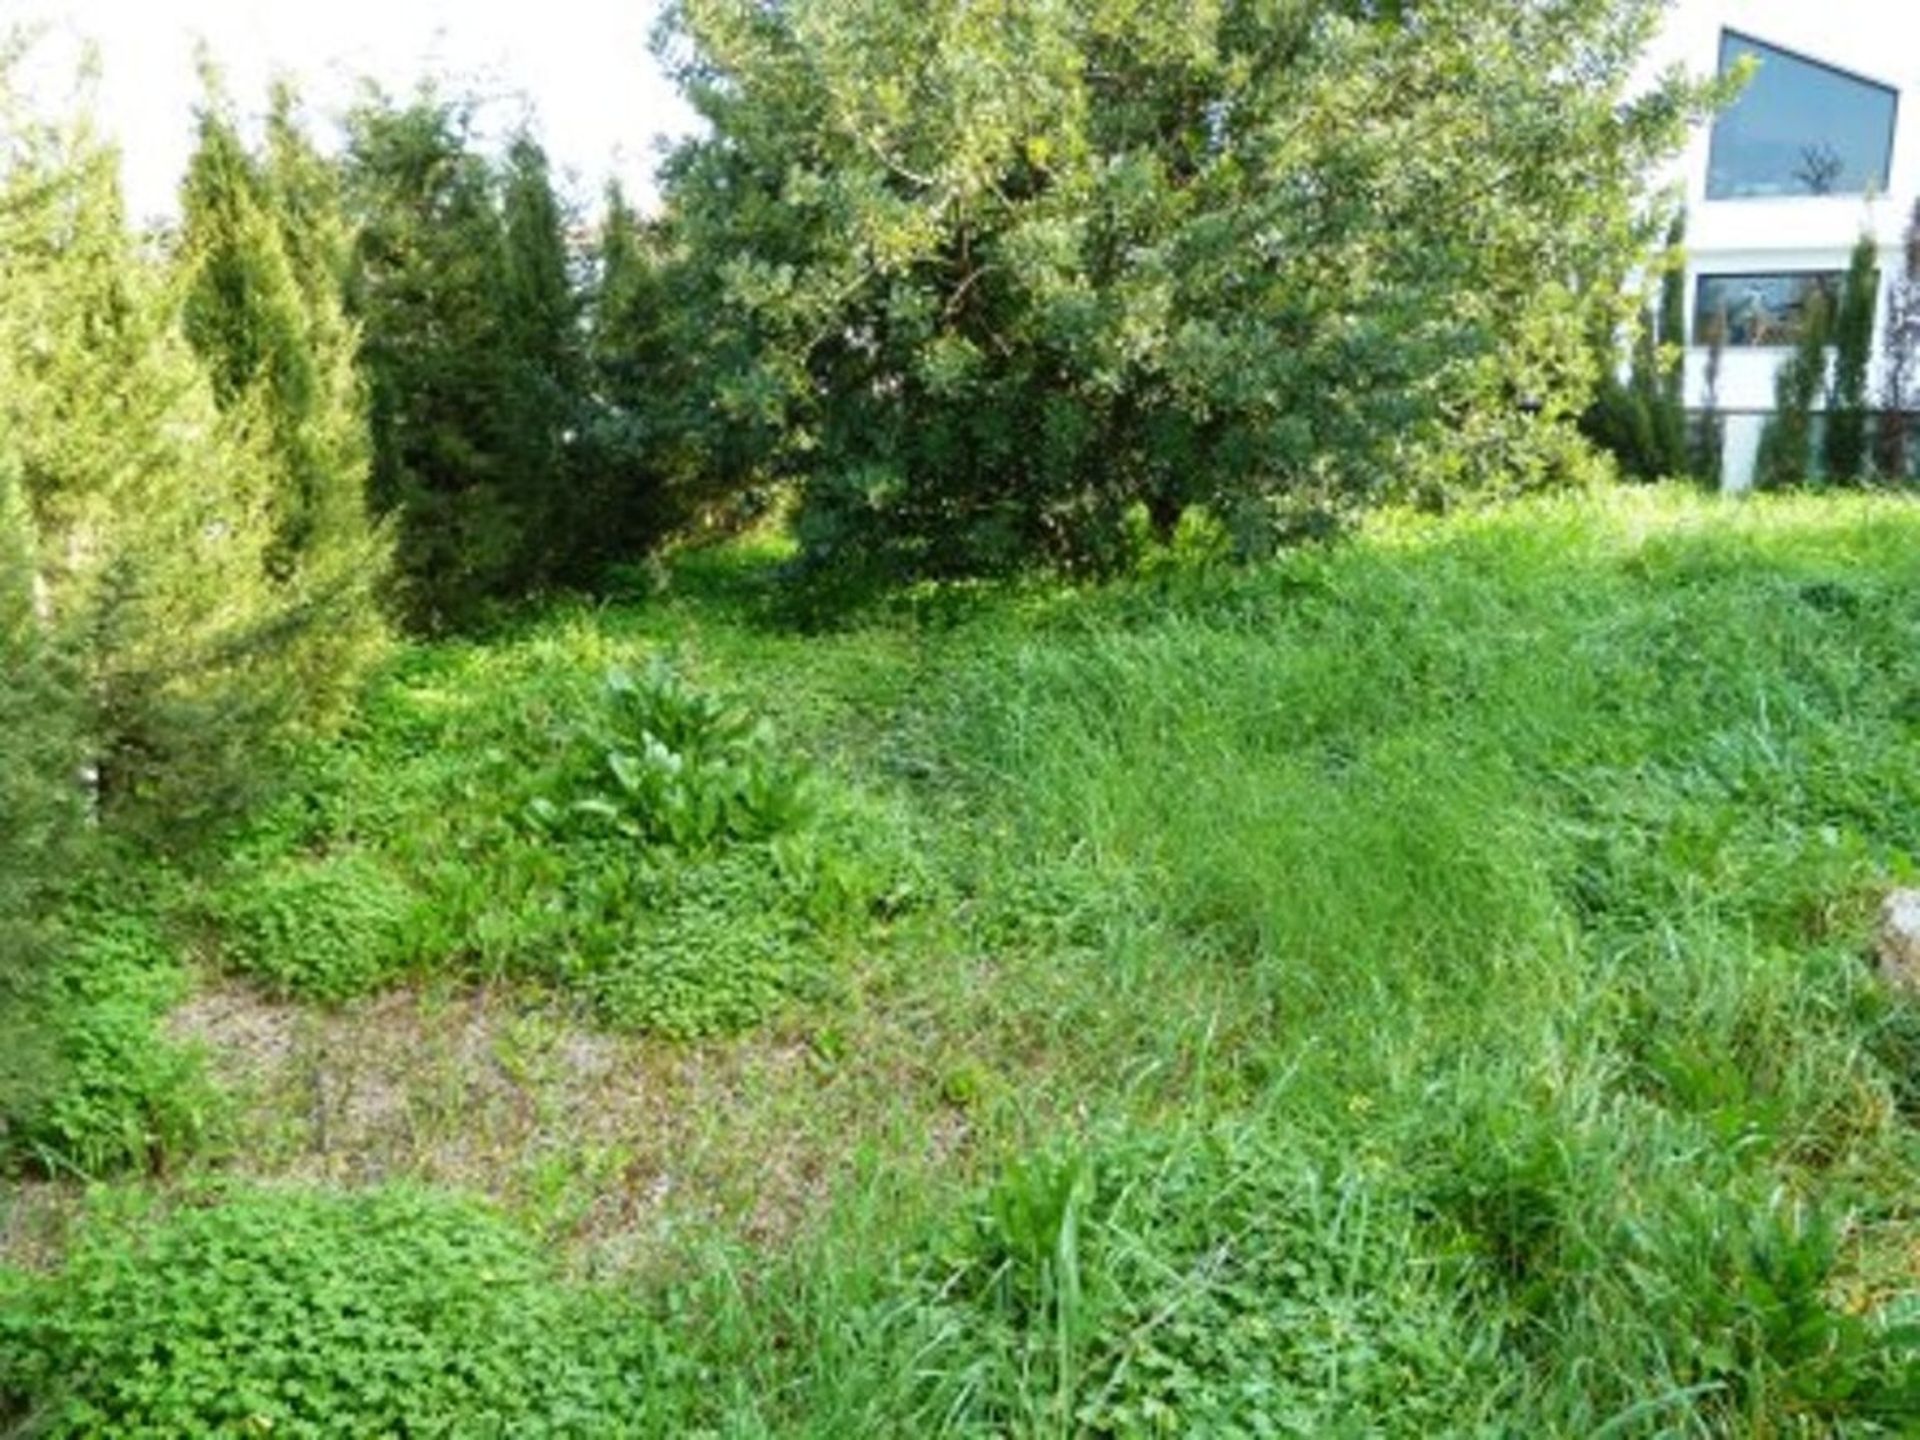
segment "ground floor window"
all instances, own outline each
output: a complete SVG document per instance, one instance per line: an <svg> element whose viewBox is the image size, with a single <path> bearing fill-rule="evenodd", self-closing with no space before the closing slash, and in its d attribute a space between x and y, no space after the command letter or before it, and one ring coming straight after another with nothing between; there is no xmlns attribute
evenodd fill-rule
<svg viewBox="0 0 1920 1440"><path fill-rule="evenodd" d="M1801 320L1809 297L1817 292L1825 295L1829 304L1836 302L1845 276L1837 271L1702 275L1697 282L1693 342L1710 346L1717 337L1731 347L1792 346L1800 337Z"/></svg>

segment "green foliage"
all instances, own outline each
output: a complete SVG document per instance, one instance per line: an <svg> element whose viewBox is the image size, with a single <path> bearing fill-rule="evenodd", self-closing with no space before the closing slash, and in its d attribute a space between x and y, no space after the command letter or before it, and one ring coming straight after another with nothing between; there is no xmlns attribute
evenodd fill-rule
<svg viewBox="0 0 1920 1440"><path fill-rule="evenodd" d="M298 127L290 91L277 90L265 155L248 153L229 105L209 71L196 148L183 186L179 260L185 274L184 329L210 374L220 405L265 427L275 470L267 498L275 533L268 564L290 617L304 713L320 718L338 709L381 646L382 628L375 598L385 581L389 555L369 516L366 491L369 445L365 398L355 364L356 336L344 317L339 251L344 224L323 164Z"/></svg>
<svg viewBox="0 0 1920 1440"><path fill-rule="evenodd" d="M1614 456L1624 474L1637 479L1658 478L1657 461L1658 450L1652 420L1639 379L1648 366L1647 353L1651 348L1642 322L1641 336L1634 345L1632 364L1627 382L1608 372L1597 383L1592 401L1582 417L1583 432L1596 444Z"/></svg>
<svg viewBox="0 0 1920 1440"><path fill-rule="evenodd" d="M578 567L571 558L601 519L578 501L585 495L570 448L582 423L587 377L581 339L581 301L573 283L565 234L567 219L555 195L545 152L525 130L510 143L498 181L504 264L503 289L498 301L513 369L506 397L514 407L509 434L517 449L507 462L523 476L530 555L524 563L542 580Z"/></svg>
<svg viewBox="0 0 1920 1440"><path fill-rule="evenodd" d="M406 885L371 857L350 851L339 855L296 858L247 870L245 885L221 892L212 914L221 927L224 954L231 964L275 986L319 999L340 999L367 992L398 977L408 967L417 899Z"/></svg>
<svg viewBox="0 0 1920 1440"><path fill-rule="evenodd" d="M1727 338L1727 320L1724 311L1708 319L1706 336L1705 393L1700 413L1694 418L1694 429L1691 439L1691 472L1698 481L1711 488L1719 488L1724 478L1724 421L1720 411L1719 390Z"/></svg>
<svg viewBox="0 0 1920 1440"><path fill-rule="evenodd" d="M192 1058L163 1039L158 1026L180 983L137 870L190 843L259 788L265 753L336 705L367 645L367 627L330 602L373 576L288 563L296 537L287 455L322 432L295 417L295 399L326 388L320 360L347 372L350 344L322 356L247 183L247 159L212 119L189 197L188 275L163 264L124 224L112 155L84 121L35 115L11 88L12 48L0 56L0 291L0 665L0 1051L0 1147L7 1167L87 1174L171 1163L205 1130L211 1107ZM229 360L211 381L186 332ZM305 530L318 534L322 504L311 495ZM98 897L118 892L141 898L108 905Z"/></svg>
<svg viewBox="0 0 1920 1440"><path fill-rule="evenodd" d="M1912 412L1920 401L1920 201L1913 214L1908 220L1902 247L1901 268L1889 285L1887 319L1882 345L1883 364L1879 422L1875 435L1875 461L1880 476L1896 485L1913 478L1911 452Z"/></svg>
<svg viewBox="0 0 1920 1440"><path fill-rule="evenodd" d="M1689 452L1684 395L1686 331L1685 304L1686 282L1685 211L1676 214L1667 231L1665 252L1659 257L1658 306L1637 317L1626 380L1619 379L1618 341L1611 329L1603 333L1596 348L1600 374L1591 403L1581 421L1585 434L1612 454L1627 475L1642 480L1676 478L1693 472L1694 458Z"/></svg>
<svg viewBox="0 0 1920 1440"><path fill-rule="evenodd" d="M556 823L566 814L610 827L617 834L684 852L699 852L729 841L758 842L797 828L809 817L803 769L779 755L770 731L746 714L690 687L657 659L640 680L618 668L608 676L606 717L595 739L605 761L597 784L581 783L564 811L547 797L535 797L529 816L542 826Z"/></svg>
<svg viewBox="0 0 1920 1440"><path fill-rule="evenodd" d="M678 1034L739 1029L790 997L817 988L842 936L859 934L871 909L894 887L899 857L859 796L821 779L740 705L698 689L658 657L612 648L565 619L513 645L424 653L374 691L364 732L300 755L287 796L236 835L200 906L227 964L294 994L340 1000L413 973L450 972L544 981L579 993L608 1025Z"/></svg>
<svg viewBox="0 0 1920 1440"><path fill-rule="evenodd" d="M184 977L152 915L85 896L62 912L60 954L40 969L27 996L36 1036L47 1052L39 1081L0 1108L0 1169L92 1178L127 1170L164 1170L189 1154L208 1136L218 1119L219 1101L202 1073L199 1057L161 1034L160 1019L186 993Z"/></svg>
<svg viewBox="0 0 1920 1440"><path fill-rule="evenodd" d="M0 435L36 537L35 605L46 644L72 664L94 800L107 822L166 826L176 839L244 794L257 774L253 753L297 720L308 663L300 648L304 604L272 579L271 445L263 417L251 405L223 414L180 325L180 301L169 276L139 248L123 222L113 154L95 142L84 121L57 124L26 114L0 90L11 145L0 158L0 343Z"/></svg>
<svg viewBox="0 0 1920 1440"><path fill-rule="evenodd" d="M1256 1129L1112 1146L1097 1159L1031 1160L1012 1167L922 1282L942 1340L927 1369L936 1375L950 1349L976 1357L970 1418L1000 1433L1324 1435L1391 1416L1392 1433L1434 1433L1465 1422L1500 1391L1494 1330L1479 1332L1450 1296L1445 1273L1422 1264L1412 1209L1357 1174L1326 1174L1306 1157Z"/></svg>
<svg viewBox="0 0 1920 1440"><path fill-rule="evenodd" d="M56 948L57 933L51 921L82 849L79 712L71 671L49 642L36 609L36 541L10 455L0 447L0 673L6 680L0 687L0 1114L15 1114L41 1088L54 1057L33 1012L46 967Z"/></svg>
<svg viewBox="0 0 1920 1440"><path fill-rule="evenodd" d="M1658 380L1655 390L1658 441L1665 463L1664 474L1672 479L1687 476L1690 472L1685 399L1685 356L1687 345L1687 253L1685 249L1686 215L1683 208L1675 213L1667 231L1659 296L1658 337L1662 349Z"/></svg>
<svg viewBox="0 0 1920 1440"><path fill-rule="evenodd" d="M374 452L371 491L377 511L397 518L397 553L408 616L416 626L467 622L487 597L523 594L531 579L525 538L545 476L531 476L511 466L520 440L512 432L514 359L499 301L505 287L504 239L488 163L470 147L466 112L449 103L425 95L405 109L372 99L353 116L346 191L357 231L351 298L369 387Z"/></svg>
<svg viewBox="0 0 1920 1440"><path fill-rule="evenodd" d="M626 483L645 491L645 478L604 473L615 461L599 450L580 318L584 300L567 246L568 217L556 197L545 154L529 133L517 135L497 164L475 148L470 106L423 91L403 106L372 92L350 117L345 189L358 228L351 292L370 392L374 454L372 490L378 508L396 517L404 605L416 629L470 626L496 605L522 598L559 579L590 579L615 544L638 551L657 538L646 503L622 492Z"/></svg>
<svg viewBox="0 0 1920 1440"><path fill-rule="evenodd" d="M1206 503L1254 553L1385 496L1532 488L1580 471L1586 455L1570 429L1593 379L1584 337L1643 243L1630 221L1646 163L1678 142L1691 95L1673 86L1626 104L1631 62L1659 7L1604 0L1549 6L1422 5L1417 22L1359 7L1075 3L988 15L962 4L807 3L769 8L739 0L685 0L668 38L712 133L685 145L670 169L673 233L705 281L712 401L706 424L770 437L766 463L803 481L798 537L813 566L939 576L994 571L1038 558L1094 567L1120 562L1122 515L1143 502L1165 536L1185 506Z"/></svg>
<svg viewBox="0 0 1920 1440"><path fill-rule="evenodd" d="M1834 484L1865 484L1870 456L1868 390L1880 278L1877 243L1871 234L1863 234L1854 249L1833 320L1834 366L1827 394L1822 443L1825 477Z"/></svg>
<svg viewBox="0 0 1920 1440"><path fill-rule="evenodd" d="M641 1434L1904 1434L1912 1408L1918 1017L1860 958L1879 894L1914 879L1920 799L1911 753L1919 680L1920 511L1899 497L1776 495L1731 508L1677 487L1640 487L1444 517L1376 516L1356 539L1255 568L1217 566L1212 526L1119 585L921 588L833 631L796 635L768 622L775 547L687 554L645 605L568 611L490 642L420 646L374 689L349 736L301 748L282 802L234 835L208 894L216 915L261 877L337 873L313 913L379 911L354 893L408 894L405 950L423 972L533 977L567 987L612 1023L677 1033L736 1028L828 977L837 1003L816 1029L794 1015L766 1042L636 1047L649 1077L718 1066L725 1096L670 1162L681 1191L577 1252L585 1265L646 1245L646 1275L575 1330L544 1281L504 1294L543 1318L586 1372L616 1366ZM531 801L620 791L605 756L637 735L752 734L713 717L779 711L784 755L809 757L814 811L769 841L719 836L691 851L587 823L531 821ZM290 1253L193 1249L238 1388L275 1369L281 1318L331 1334L335 1287L400 1273L369 1197L329 1200L355 1219L309 1224L240 1197L249 1235L284 1231ZM119 1305L152 1275L135 1263L100 1284L14 1280L1 1364L20 1403L99 1404L116 1358L198 1325ZM291 1347L308 1392L356 1417L369 1349ZM752 1244L712 1244L720 1198L698 1167L717 1150L739 1167ZM795 1169L810 1208L774 1246L759 1228ZM454 1432L496 1423L439 1408L439 1378L391 1373ZM89 1241L141 1254L173 1230L128 1218ZM540 1433L545 1404L483 1378L519 1430ZM637 1202L625 1159L598 1197L610 1211ZM563 1102L551 1166L586 1154ZM392 1284L415 1296L450 1267L412 1264ZM87 1313L102 1366L62 1338ZM610 1430L595 1383L582 1393L582 1426ZM334 1163L410 1164L388 1151L334 1151ZM463 1342L489 1376L497 1350L479 1329ZM127 1393L155 1396L166 1382L133 1366ZM671 644L676 679L640 679ZM613 668L634 677L632 702L606 689ZM242 1225L196 1211L199 1236Z"/></svg>
<svg viewBox="0 0 1920 1440"><path fill-rule="evenodd" d="M952 860L978 904L978 945L1012 969L1030 952L1032 974L996 1003L1046 1010L1053 1044L1103 1055L1061 1082L1061 1105L1075 1115L1102 1069L1198 1066L1208 1080L1169 1087L1167 1107L1252 1107L1271 1134L1319 1136L1362 1177L1404 1182L1375 1191L1375 1216L1413 1206L1415 1269L1440 1268L1512 1386L1475 1389L1488 1408L1457 1407L1452 1427L1587 1435L1610 1423L1740 1434L1781 1415L1893 1434L1914 1352L1898 1321L1913 1287L1897 1242L1867 1253L1910 1169L1912 1111L1898 1042L1874 1058L1889 1006L1858 957L1875 895L1912 875L1920 805L1904 759L1917 672L1903 598L1917 582L1912 507L1797 501L1727 511L1663 491L1435 524L1383 523L1360 545L1298 555L1254 574L1181 575L982 617L951 650L951 678L921 687L956 815L975 817L979 848ZM1843 1238L1822 1261L1775 1192L1799 1196ZM1450 1427L1372 1399L1360 1427L1419 1434ZM982 1343L935 1372L957 1388L1003 1348ZM1027 1404L1051 1403L1059 1371L1037 1362Z"/></svg>
<svg viewBox="0 0 1920 1440"><path fill-rule="evenodd" d="M660 224L640 220L617 183L610 185L581 297L586 325L585 356L590 384L574 459L574 523L568 574L576 578L597 577L611 565L630 562L722 501L736 499L747 479L729 455L743 445L741 437L714 430L703 418L712 308L691 288L698 267L672 254Z"/></svg>
<svg viewBox="0 0 1920 1440"><path fill-rule="evenodd" d="M1763 489L1789 489L1803 484L1815 475L1815 416L1817 403L1827 391L1830 347L1834 321L1834 303L1822 288L1809 291L1802 309L1800 338L1792 355L1782 363L1776 376L1774 409L1763 431L1757 462L1756 483Z"/></svg>
<svg viewBox="0 0 1920 1440"><path fill-rule="evenodd" d="M478 1205L398 1188L342 1196L292 1190L240 1193L206 1209L192 1206L148 1217L102 1210L56 1274L0 1287L0 1417L13 1403L40 1434L417 1434L581 1436L657 1433L650 1391L686 1379L659 1329L637 1315L611 1325L593 1294L559 1284L522 1235Z"/></svg>
<svg viewBox="0 0 1920 1440"><path fill-rule="evenodd" d="M416 975L551 986L601 1025L689 1039L745 1030L798 998L835 1002L815 1033L621 1050L691 1127L655 1186L620 1145L596 1161L623 1230L589 1264L645 1244L654 1280L616 1296L572 1287L490 1213L412 1190L107 1193L57 1269L0 1275L0 1425L54 1433L857 1434L1898 1434L1913 1417L1919 1019L1859 961L1876 898L1917 869L1920 519L1892 498L1771 497L1731 511L1661 488L1426 519L1396 511L1264 567L1220 565L1384 498L1534 487L1581 463L1567 432L1635 253L1638 176L1688 104L1681 90L1617 108L1651 5L974 5L684 0L689 79L716 128L676 157L664 225L614 206L583 290L538 147L482 158L459 105L370 101L356 118L347 181L358 239L282 95L257 153L211 108L173 271L129 239L104 153L85 135L7 119L0 202L0 936L0 1151L10 1172L172 1171L221 1116L194 1059L161 1025L185 987L177 939L289 996L338 1001ZM1132 572L1114 587L927 583L805 636L776 624L774 543L680 557L645 605L564 611L480 642L411 647L366 693L345 733L296 735L332 664L300 651L325 513L358 474L344 275L367 346L376 492L399 519L414 620L439 627L601 564L726 489L799 475L805 563L948 575L1052 560ZM1767 448L1771 480L1806 478L1830 319L1816 303ZM1673 269L1638 348L1636 443L1674 470ZM705 1243L733 1219L701 1167L730 1146L750 1193L752 1250ZM203 851L187 842L257 776L276 788ZM568 1176L592 1145L562 1121L530 1169ZM291 1162L389 1174L408 1160L372 1150ZM463 1130L463 1163L498 1181L498 1153Z"/></svg>
<svg viewBox="0 0 1920 1440"><path fill-rule="evenodd" d="M1705 1202L1670 1216L1670 1227L1649 1240L1642 1264L1679 1282L1648 1297L1661 1321L1675 1336L1691 1340L1678 1356L1680 1377L1716 1396L1731 1429L1785 1412L1829 1425L1851 1419L1895 1423L1920 1412L1920 1328L1890 1328L1836 1308L1831 1295L1843 1264L1840 1231L1830 1216L1774 1198Z"/></svg>

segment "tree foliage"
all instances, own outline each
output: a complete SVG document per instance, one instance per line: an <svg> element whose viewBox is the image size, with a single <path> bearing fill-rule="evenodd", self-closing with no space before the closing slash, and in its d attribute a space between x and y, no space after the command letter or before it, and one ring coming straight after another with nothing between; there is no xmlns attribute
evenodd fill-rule
<svg viewBox="0 0 1920 1440"><path fill-rule="evenodd" d="M1835 353L1822 436L1824 469L1827 480L1841 484L1860 484L1867 480L1870 455L1869 373L1872 360L1879 282L1878 246L1871 234L1863 234L1854 248L1832 324Z"/></svg>
<svg viewBox="0 0 1920 1440"><path fill-rule="evenodd" d="M665 536L688 527L710 506L734 500L751 484L751 469L736 458L748 449L737 432L711 423L706 408L716 336L704 324L715 311L701 285L712 273L676 252L667 226L640 218L617 183L610 185L585 277L583 297L589 391L575 480L586 518L575 530L571 572L584 577L612 562L644 554Z"/></svg>
<svg viewBox="0 0 1920 1440"><path fill-rule="evenodd" d="M1657 335L1658 352L1653 389L1654 431L1665 476L1677 477L1690 472L1685 399L1686 306L1687 278L1685 240L1686 218L1684 210L1676 212L1668 228L1660 282Z"/></svg>
<svg viewBox="0 0 1920 1440"><path fill-rule="evenodd" d="M1884 366L1880 398L1880 421L1876 436L1876 462L1881 476L1901 482L1911 477L1911 415L1920 399L1920 201L1908 222L1902 249L1902 268L1890 284L1883 347Z"/></svg>
<svg viewBox="0 0 1920 1440"><path fill-rule="evenodd" d="M0 892L0 1117L20 1113L36 1095L50 1061L34 1011L44 970L57 938L51 921L83 836L76 774L83 758L71 677L38 612L36 540L14 460L0 447L0 677Z"/></svg>
<svg viewBox="0 0 1920 1440"><path fill-rule="evenodd" d="M1722 483L1725 454L1723 417L1720 410L1720 388L1728 331L1728 322L1724 309L1705 320L1705 333L1702 337L1706 345L1703 404L1692 428L1690 457L1692 474L1705 485L1717 487Z"/></svg>
<svg viewBox="0 0 1920 1440"><path fill-rule="evenodd" d="M113 157L82 124L59 126L17 123L0 191L0 442L19 481L36 545L34 585L45 642L71 658L93 797L103 812L182 820L215 808L246 781L248 751L286 723L300 686L290 640L300 629L300 615L270 577L273 541L270 430L252 406L224 414L180 325L180 296L171 274L140 253L123 220Z"/></svg>
<svg viewBox="0 0 1920 1440"><path fill-rule="evenodd" d="M683 244L708 267L716 300L712 422L768 438L765 464L802 479L801 537L815 561L842 565L878 556L918 573L977 572L1039 555L1075 565L1112 558L1126 509L1141 504L1164 533L1188 505L1215 507L1248 545L1393 494L1528 488L1566 473L1582 453L1570 429L1594 377L1586 336L1642 240L1631 219L1646 161L1675 144L1690 98L1677 81L1629 104L1628 74L1659 6L1608 0L1496 7L1446 0L1409 10L1276 0L899 6L875 0L682 0L667 36L711 133L682 148L668 184Z"/></svg>
<svg viewBox="0 0 1920 1440"><path fill-rule="evenodd" d="M535 555L528 531L550 477L530 472L524 463L531 447L518 428L520 372L502 300L508 281L505 237L490 166L470 143L470 113L464 106L424 93L403 107L373 95L350 118L347 194L358 232L351 292L370 392L374 457L372 490L377 510L396 517L405 611L414 624L430 627L470 620L488 598L523 593L532 585Z"/></svg>
<svg viewBox="0 0 1920 1440"><path fill-rule="evenodd" d="M1621 334L1603 308L1597 309L1594 344L1598 372L1591 401L1580 426L1591 440L1612 455L1624 475L1637 480L1658 480L1694 473L1695 459L1690 450L1685 402L1686 290L1685 212L1677 210L1668 226L1663 247L1652 266L1658 289L1626 327L1626 360L1623 368Z"/></svg>
<svg viewBox="0 0 1920 1440"><path fill-rule="evenodd" d="M405 608L412 624L429 629L469 624L492 608L556 583L589 583L608 562L641 554L659 540L668 519L657 492L665 427L654 418L675 402L674 361L691 317L670 328L654 262L624 204L608 215L598 255L587 255L571 241L576 223L556 192L547 157L530 131L517 133L495 161L475 141L473 105L424 90L404 105L372 93L350 118L346 184L358 233L352 268L353 312L363 328L362 357L372 396L375 502L397 520Z"/></svg>
<svg viewBox="0 0 1920 1440"><path fill-rule="evenodd" d="M505 254L502 318L511 369L513 469L520 476L529 535L525 568L536 581L566 570L576 537L595 518L580 502L572 451L578 434L586 382L581 325L581 298L571 269L567 241L567 219L554 192L546 154L530 134L523 131L510 143L500 175L501 228Z"/></svg>
<svg viewBox="0 0 1920 1440"><path fill-rule="evenodd" d="M1774 411L1763 430L1756 467L1756 481L1762 489L1781 489L1801 485L1812 475L1816 458L1814 414L1827 386L1829 348L1832 334L1834 307L1824 289L1815 288L1808 292L1802 308L1800 337L1793 354L1782 363L1776 375Z"/></svg>
<svg viewBox="0 0 1920 1440"><path fill-rule="evenodd" d="M377 597L388 567L387 545L372 523L367 494L370 447L364 390L357 368L357 337L344 315L340 257L345 228L328 168L299 131L289 90L276 90L265 155L248 152L232 111L209 72L208 95L199 117L199 140L183 185L179 254L185 276L184 327L207 369L222 410L252 418L262 427L273 466L268 501L275 533L268 566L290 613L299 619L297 642L303 706L322 715L335 709L381 645L383 630Z"/></svg>

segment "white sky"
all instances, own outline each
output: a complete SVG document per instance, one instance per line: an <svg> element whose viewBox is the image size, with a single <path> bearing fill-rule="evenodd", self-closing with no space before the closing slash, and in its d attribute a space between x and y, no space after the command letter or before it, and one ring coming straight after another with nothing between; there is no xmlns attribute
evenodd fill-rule
<svg viewBox="0 0 1920 1440"><path fill-rule="evenodd" d="M649 198L660 138L685 133L695 122L651 54L648 41L661 0L0 0L0 32L16 23L49 25L26 77L30 89L56 110L72 92L73 67L84 39L99 44L103 68L95 114L122 147L130 213L139 219L170 214L191 140L191 110L199 91L192 58L196 39L205 38L225 73L229 89L246 114L263 110L269 77L282 71L296 79L316 121L334 115L352 100L359 76L371 76L392 92L405 95L423 73L467 81L493 101L483 118L504 128L531 108L557 170L572 172L570 194L591 203L607 177L618 174L636 200Z"/></svg>
<svg viewBox="0 0 1920 1440"><path fill-rule="evenodd" d="M650 198L660 139L686 132L695 122L652 57L647 41L662 0L0 0L0 33L16 22L51 26L27 77L53 109L67 97L82 38L99 43L104 66L96 113L122 147L130 209L138 219L170 214L190 143L191 109L198 92L192 57L197 37L209 42L238 103L250 113L262 107L269 76L282 71L296 78L317 119L336 113L351 100L358 77L370 76L399 94L428 72L471 83L495 100L485 118L503 129L532 107L540 133L575 199L591 204L607 176L618 175L641 203ZM1889 58L1920 54L1920 4L1912 0L1679 0L1660 54L1712 62L1712 37L1722 22L1810 44Z"/></svg>

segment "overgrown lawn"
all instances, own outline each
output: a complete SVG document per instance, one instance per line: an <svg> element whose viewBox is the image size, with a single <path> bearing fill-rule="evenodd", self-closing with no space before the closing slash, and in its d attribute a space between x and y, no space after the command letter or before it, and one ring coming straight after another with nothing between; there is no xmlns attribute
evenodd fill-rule
<svg viewBox="0 0 1920 1440"><path fill-rule="evenodd" d="M243 977L260 1014L326 1042L281 1045L239 1090L222 1143L175 1155L139 1209L85 1222L67 1269L15 1278L0 1307L19 1356L0 1384L67 1430L181 1414L179 1395L125 1383L130 1327L190 1332L222 1356L205 1420L363 1429L391 1414L324 1335L292 1371L241 1295L358 1314L356 1267L324 1260L370 1205L396 1235L413 1213L439 1238L471 1222L392 1185L446 1182L489 1195L554 1263L508 1267L583 1336L625 1313L630 1339L581 1371L577 1415L623 1414L641 1434L1898 1434L1920 1421L1920 1002L1886 991L1866 959L1875 906L1920 858L1920 508L1858 496L1723 503L1655 489L1373 524L1361 537L1244 573L1170 558L1116 587L912 591L815 630L789 623L773 554L748 546L684 557L661 594L560 611L490 640L414 651L375 686L348 736L291 760L282 794L209 854L184 858L151 909L190 962ZM546 1338L478 1320L420 1343L475 1351L479 1390L431 1390L421 1428L565 1434L553 1386L505 1380ZM472 1043L431 1043L446 989L494 997ZM392 1327L432 1300L377 1262L363 1303ZM319 1259L290 1269L259 1251L279 1206ZM408 1100L382 1109L326 1102L378 1074ZM240 1244L230 1284L179 1279Z"/></svg>

